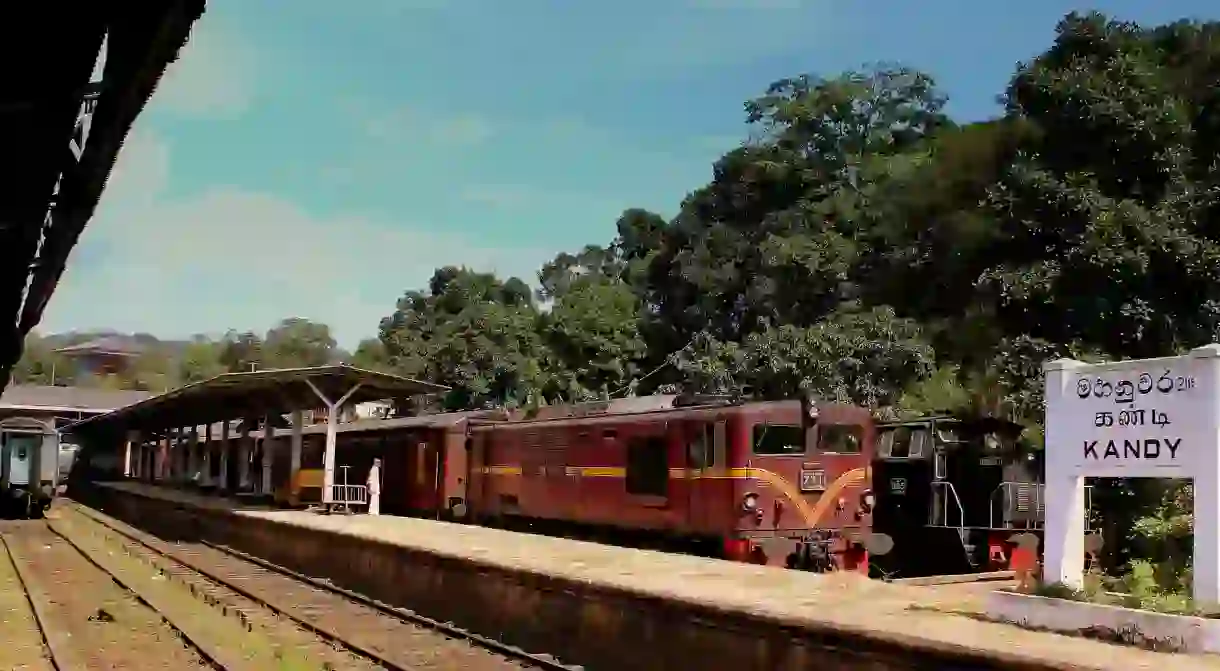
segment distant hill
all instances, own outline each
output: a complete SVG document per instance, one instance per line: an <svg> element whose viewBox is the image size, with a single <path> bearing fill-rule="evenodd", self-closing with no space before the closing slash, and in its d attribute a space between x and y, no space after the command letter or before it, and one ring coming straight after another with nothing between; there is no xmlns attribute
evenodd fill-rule
<svg viewBox="0 0 1220 671"><path fill-rule="evenodd" d="M177 339L163 340L149 333L124 333L114 330L97 330L71 331L62 333L40 334L39 339L48 348L54 350L81 344L93 340L104 338L111 342L119 341L125 350L144 352L154 351L162 353L172 359L178 359L190 344L200 339L215 340L216 338L200 334L190 339ZM351 353L342 348L335 348L332 358L333 363L349 362L352 357Z"/></svg>
<svg viewBox="0 0 1220 671"><path fill-rule="evenodd" d="M40 335L41 342L50 349L58 349L75 345L102 338L123 343L125 349L142 352L153 351L162 352L171 357L178 357L190 343L190 340L162 340L151 334L145 333L128 334L112 330L90 330Z"/></svg>

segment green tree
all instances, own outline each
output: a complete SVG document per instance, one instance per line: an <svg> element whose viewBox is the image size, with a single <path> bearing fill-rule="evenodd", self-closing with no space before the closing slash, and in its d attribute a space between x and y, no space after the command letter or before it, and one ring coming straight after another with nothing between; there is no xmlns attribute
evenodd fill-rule
<svg viewBox="0 0 1220 671"><path fill-rule="evenodd" d="M76 367L72 360L57 353L52 345L36 334L30 334L26 339L23 355L12 371L12 381L17 384L52 386L73 384L77 376Z"/></svg>
<svg viewBox="0 0 1220 671"><path fill-rule="evenodd" d="M388 351L383 343L377 337L361 340L351 358L351 364L357 368L382 372L395 372L391 363Z"/></svg>
<svg viewBox="0 0 1220 671"><path fill-rule="evenodd" d="M567 400L575 400L619 393L626 389L638 371L638 365L646 353L646 346L640 331L640 302L627 284L603 277L566 289L555 302L549 313L542 316L541 325L550 353L554 372L551 393Z"/></svg>
<svg viewBox="0 0 1220 671"><path fill-rule="evenodd" d="M219 358L220 362L228 372L245 372L265 367L264 345L262 340L257 334L250 332L243 332L229 331L221 341Z"/></svg>
<svg viewBox="0 0 1220 671"><path fill-rule="evenodd" d="M178 376L182 383L189 384L206 380L229 371L228 367L222 361L222 356L224 352L224 343L212 341L206 338L196 338L186 345L181 352L178 362Z"/></svg>
<svg viewBox="0 0 1220 671"><path fill-rule="evenodd" d="M292 368L324 366L336 362L337 344L328 325L294 317L285 319L268 331L263 341L262 355L267 366L273 368Z"/></svg>
<svg viewBox="0 0 1220 671"><path fill-rule="evenodd" d="M546 386L541 362L546 356L545 346L538 327L539 315L533 304L533 291L517 277L503 281L490 274L477 273L464 268L446 267L437 270L430 281L428 292L409 291L400 300L394 313L381 321L380 339L395 370L409 376L436 381L453 389L444 403L450 408L472 408L519 405L528 402Z"/></svg>

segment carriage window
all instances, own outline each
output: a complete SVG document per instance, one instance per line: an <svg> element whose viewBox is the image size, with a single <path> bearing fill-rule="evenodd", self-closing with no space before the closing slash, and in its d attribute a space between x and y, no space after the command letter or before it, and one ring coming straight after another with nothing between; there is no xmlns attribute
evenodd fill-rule
<svg viewBox="0 0 1220 671"><path fill-rule="evenodd" d="M627 465L625 483L627 493L636 495L653 496L668 496L669 471L666 439L659 437L630 439L627 450Z"/></svg>
<svg viewBox="0 0 1220 671"><path fill-rule="evenodd" d="M758 424L753 427L753 450L755 454L766 455L803 455L805 451L805 437L803 427L796 425Z"/></svg>
<svg viewBox="0 0 1220 671"><path fill-rule="evenodd" d="M705 469L715 465L715 453L711 434L713 428L709 425L699 426L690 440L688 446L688 467L696 469Z"/></svg>
<svg viewBox="0 0 1220 671"><path fill-rule="evenodd" d="M859 454L862 448L863 436L863 428L858 425L832 425L819 425L819 434L818 447L821 452L844 454Z"/></svg>

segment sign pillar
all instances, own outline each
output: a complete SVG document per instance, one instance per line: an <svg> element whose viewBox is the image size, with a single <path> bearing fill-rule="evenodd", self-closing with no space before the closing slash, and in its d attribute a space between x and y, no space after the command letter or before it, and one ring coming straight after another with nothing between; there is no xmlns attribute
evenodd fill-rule
<svg viewBox="0 0 1220 671"><path fill-rule="evenodd" d="M1195 361L1201 388L1209 391L1198 399L1200 407L1195 410L1206 420L1205 430L1210 441L1209 458L1200 460L1192 470L1193 480L1193 596L1197 602L1220 603L1220 345L1213 344L1192 350L1190 355Z"/></svg>
<svg viewBox="0 0 1220 671"><path fill-rule="evenodd" d="M1195 349L1185 356L1093 364L1066 359L1045 363L1046 439L1045 530L1043 580L1079 587L1084 579L1085 477L1142 478L1189 478L1194 483L1194 597L1201 602L1220 602L1220 345L1215 344Z"/></svg>

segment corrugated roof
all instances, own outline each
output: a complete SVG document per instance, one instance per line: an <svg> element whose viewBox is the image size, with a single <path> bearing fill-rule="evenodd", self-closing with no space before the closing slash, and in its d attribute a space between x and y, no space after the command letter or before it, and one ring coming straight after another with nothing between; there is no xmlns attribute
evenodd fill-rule
<svg viewBox="0 0 1220 671"><path fill-rule="evenodd" d="M268 370L224 374L205 381L186 386L75 424L73 430L114 432L130 430L153 431L167 428L197 426L238 418L252 418L317 407L319 403L318 391L333 403L346 396L346 403L356 404L366 401L442 392L449 389L444 386L385 373L364 370L345 365L322 367Z"/></svg>
<svg viewBox="0 0 1220 671"><path fill-rule="evenodd" d="M26 385L13 385L4 390L0 397L0 408L18 409L42 409L85 410L109 412L147 399L152 396L152 392L69 387Z"/></svg>

